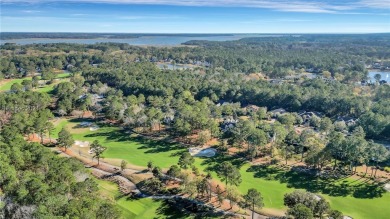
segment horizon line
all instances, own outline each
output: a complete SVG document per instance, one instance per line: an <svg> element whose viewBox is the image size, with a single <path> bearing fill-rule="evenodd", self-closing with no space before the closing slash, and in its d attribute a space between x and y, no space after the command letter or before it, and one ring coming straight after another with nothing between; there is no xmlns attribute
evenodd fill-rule
<svg viewBox="0 0 390 219"><path fill-rule="evenodd" d="M2 33L75 33L102 34L195 34L193 35L200 34L211 34L215 35L222 34L234 34L238 35L243 34L390 34L390 32L290 32L292 33L286 32L253 32L247 32L243 33L241 32L210 32L83 32L61 31L35 31L33 32L29 31L0 31L0 35Z"/></svg>

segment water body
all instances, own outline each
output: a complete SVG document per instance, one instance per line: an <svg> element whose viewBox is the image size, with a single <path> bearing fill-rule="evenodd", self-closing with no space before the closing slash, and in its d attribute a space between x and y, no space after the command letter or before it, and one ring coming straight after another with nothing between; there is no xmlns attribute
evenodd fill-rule
<svg viewBox="0 0 390 219"><path fill-rule="evenodd" d="M381 80L386 80L384 81L390 82L390 72L386 72L374 71L369 71L368 74L369 81L374 82L376 81L374 77L376 74L380 74L381 76Z"/></svg>
<svg viewBox="0 0 390 219"><path fill-rule="evenodd" d="M248 37L280 37L284 35L252 34L236 34L232 35L226 35L204 36L183 36L178 35L168 36L142 36L137 38L117 39L95 38L97 39L60 39L38 38L28 38L22 39L4 40L0 40L0 45L7 43L15 43L21 45L31 44L38 43L71 43L86 44L105 43L109 42L122 43L127 43L131 45L148 46L176 46L188 41L193 40L223 41L237 40Z"/></svg>
<svg viewBox="0 0 390 219"><path fill-rule="evenodd" d="M188 69L192 67L188 65L186 65L178 64L174 65L167 63L160 63L156 65L158 66L157 67L161 69L165 69L166 68L170 70L177 70L175 69L179 70Z"/></svg>

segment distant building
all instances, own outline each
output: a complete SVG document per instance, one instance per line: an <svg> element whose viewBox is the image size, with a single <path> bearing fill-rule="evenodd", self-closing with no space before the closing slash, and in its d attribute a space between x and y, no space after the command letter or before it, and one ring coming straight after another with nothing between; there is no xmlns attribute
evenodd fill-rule
<svg viewBox="0 0 390 219"><path fill-rule="evenodd" d="M221 128L223 132L229 131L235 127L238 122L239 121L232 118L225 118L221 125Z"/></svg>
<svg viewBox="0 0 390 219"><path fill-rule="evenodd" d="M337 121L344 121L347 126L352 126L356 125L356 124L358 120L359 119L356 119L352 117L346 117L348 116L343 117L339 116L337 119Z"/></svg>
<svg viewBox="0 0 390 219"><path fill-rule="evenodd" d="M273 79L269 81L271 82L269 83L274 84L283 84L283 80L279 79Z"/></svg>
<svg viewBox="0 0 390 219"><path fill-rule="evenodd" d="M174 115L166 115L165 117L164 115L163 123L166 124L172 124L174 120Z"/></svg>
<svg viewBox="0 0 390 219"><path fill-rule="evenodd" d="M308 123L313 116L322 117L322 114L318 112L309 112L303 111L298 114L298 115L302 117L303 121L303 123Z"/></svg>
<svg viewBox="0 0 390 219"><path fill-rule="evenodd" d="M275 118L283 114L288 112L286 110L282 108L277 108L279 109L276 109L268 112L271 114L271 117Z"/></svg>
<svg viewBox="0 0 390 219"><path fill-rule="evenodd" d="M247 105L244 109L245 109L247 113L257 112L257 111L261 108L255 105L249 104L251 105Z"/></svg>

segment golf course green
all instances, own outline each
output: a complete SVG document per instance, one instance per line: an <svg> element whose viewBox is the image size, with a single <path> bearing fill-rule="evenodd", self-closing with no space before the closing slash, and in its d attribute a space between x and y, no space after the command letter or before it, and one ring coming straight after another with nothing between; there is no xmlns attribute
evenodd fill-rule
<svg viewBox="0 0 390 219"><path fill-rule="evenodd" d="M27 78L13 79L8 81L2 84L0 84L0 92L2 91L6 91L10 90L12 85L16 83L20 84L25 80L32 80L32 77L25 77ZM48 93L52 91L53 90L56 83L52 83L54 84L45 85L44 87L40 87L35 90L42 93ZM61 73L56 76L56 79L61 79L69 77L69 73Z"/></svg>
<svg viewBox="0 0 390 219"><path fill-rule="evenodd" d="M157 209L161 206L162 202L148 198L134 199L130 199L126 196L121 196L116 184L112 182L101 180L97 180L98 184L99 190L104 197L115 202L120 209L122 213L122 218L125 219L131 218L135 219L152 218L155 218Z"/></svg>
<svg viewBox="0 0 390 219"><path fill-rule="evenodd" d="M242 179L239 189L243 195L250 188L255 188L261 192L264 198L265 206L265 210L279 212L287 209L283 204L283 197L285 193L289 193L296 189L303 189L315 193L329 201L332 208L342 211L346 215L353 217L354 219L387 218L390 213L388 206L390 202L390 193L375 185L365 182L363 178L361 179L351 177L335 180L323 180L307 175L293 171L289 171L278 169L272 166L267 167L263 166L252 166L248 163L237 158L233 158L221 155L211 158L203 159L197 158L195 164L201 171L213 170L216 165L226 160L228 160L240 168ZM187 150L182 148L177 144L172 144L144 139L144 138L134 136L117 127L104 126L95 131L91 131L85 128L78 128L77 125L80 121L73 121L65 120L58 123L59 125L67 127L71 132L75 140L90 141L99 140L107 149L104 153L104 158L118 159L125 160L134 165L145 167L148 161L153 161L155 165L165 168L177 163L180 152ZM136 209L142 204L134 202L129 208ZM146 206L149 204L155 207L156 203L142 203ZM217 179L215 171L212 176ZM125 203L124 199L119 201Z"/></svg>

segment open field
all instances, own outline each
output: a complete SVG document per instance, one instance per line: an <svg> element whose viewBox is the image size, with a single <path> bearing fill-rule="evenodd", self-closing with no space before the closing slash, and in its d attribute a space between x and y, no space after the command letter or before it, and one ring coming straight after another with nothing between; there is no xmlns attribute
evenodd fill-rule
<svg viewBox="0 0 390 219"><path fill-rule="evenodd" d="M2 83L0 83L0 91L6 91L10 90L12 85L15 83L21 84L23 80L32 80L32 77L25 77L27 78L16 79L6 80ZM48 93L53 90L54 86L57 83L53 83L49 85L45 85L44 87L37 88L36 91L44 93ZM58 74L56 78L58 79L62 79L68 77L69 77L69 73L60 73L62 74Z"/></svg>
<svg viewBox="0 0 390 219"><path fill-rule="evenodd" d="M265 205L264 212L272 212L277 214L282 210L288 209L283 204L283 198L285 193L289 193L296 189L303 189L321 196L330 202L331 207L341 211L346 215L359 219L374 218L385 218L390 214L390 210L387 206L390 201L390 193L381 188L371 184L364 179L352 177L336 180L321 180L312 176L292 171L287 171L274 168L273 167L253 166L247 163L243 163L238 159L231 159L231 162L238 166L241 166L240 171L242 178L242 182L239 187L239 189L243 195L251 188L255 188L261 192L263 196ZM214 165L223 162L217 157L211 159L205 160L200 164L203 168L212 170ZM216 174L213 174L213 178L217 178Z"/></svg>
<svg viewBox="0 0 390 219"><path fill-rule="evenodd" d="M120 192L119 192L116 184L112 182L101 180L97 180L99 188L99 190L104 197L115 202L122 212L122 218L124 219L133 218L131 219L153 218L156 216L156 212L161 205L162 205L162 201L154 200L150 198L136 199L128 199L128 197L121 196Z"/></svg>
<svg viewBox="0 0 390 219"><path fill-rule="evenodd" d="M155 165L159 166L162 168L167 168L171 165L177 163L179 153L185 150L177 144L163 143L144 139L140 137L136 137L128 133L125 133L122 129L115 127L101 127L95 131L91 131L87 128L78 127L78 122L73 121L71 122L62 122L58 123L62 126L66 126L73 135L74 139L77 140L87 141L91 143L95 140L99 140L107 149L104 153L104 158L113 158L127 161L136 166L145 167L149 161L153 161ZM61 127L55 130L60 131ZM85 147L80 149L86 149Z"/></svg>
<svg viewBox="0 0 390 219"><path fill-rule="evenodd" d="M354 177L350 177L337 180L322 180L305 174L279 169L272 166L268 167L260 166L252 166L242 159L223 156L218 156L211 158L196 158L195 165L202 171L211 171L215 170L216 165L227 160L239 167L242 177L242 182L238 189L244 194L250 188L255 188L261 191L264 198L265 206L264 212L272 212L280 215L286 208L283 204L283 197L285 193L291 192L295 189L304 189L322 196L330 202L332 208L342 211L346 215L351 216L356 219L377 218L385 218L390 214L390 210L387 205L390 203L390 193L361 179ZM61 120L58 125L67 127L73 135L75 140L80 140L92 142L95 139L100 141L107 149L103 156L110 162L114 159L126 160L131 164L141 167L145 167L148 161L152 161L160 167L165 168L177 163L179 154L187 149L180 148L177 144L171 144L143 139L124 132L122 129L115 127L102 127L96 131L90 131L89 128L80 128L77 126L80 121L76 120ZM214 171L213 173L214 179L218 179ZM82 149L87 151L88 147Z"/></svg>
<svg viewBox="0 0 390 219"><path fill-rule="evenodd" d="M99 189L99 191L102 195L104 197L116 203L122 213L122 219L149 219L153 218L158 219L168 218L187 219L191 219L200 218L182 211L178 211L176 207L170 204L163 200L157 200L150 198L131 199L126 196L122 196L119 192L116 184L112 182L101 180L97 180ZM209 218L220 218L211 216Z"/></svg>

